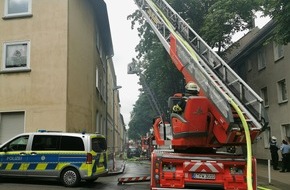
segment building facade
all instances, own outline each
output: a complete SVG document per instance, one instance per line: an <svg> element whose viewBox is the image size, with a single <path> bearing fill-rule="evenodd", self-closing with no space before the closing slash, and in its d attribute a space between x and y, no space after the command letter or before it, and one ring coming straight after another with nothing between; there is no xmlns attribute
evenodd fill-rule
<svg viewBox="0 0 290 190"><path fill-rule="evenodd" d="M290 69L290 45L281 45L269 40L275 26L275 22L271 21L261 29L255 28L240 40L240 46L228 50L227 59L229 64L264 100L264 105L265 105L269 120L268 128L256 139L253 145L253 149L255 156L259 159L270 159L269 142L271 136L277 137L279 145L283 139L290 141L290 105L288 101L289 97L290 82L290 76L288 72Z"/></svg>
<svg viewBox="0 0 290 190"><path fill-rule="evenodd" d="M29 132L41 129L53 131L80 132L99 132L109 138L107 131L109 123L108 118L112 118L112 112L108 112L108 107L112 105L112 87L116 82L114 70L108 65L112 65L113 49L106 5L103 0L40 0L0 0L0 10L4 10L0 22L0 53L1 60L0 71L0 144L13 136L22 132ZM119 111L115 119L121 116ZM108 145L113 143L108 140Z"/></svg>

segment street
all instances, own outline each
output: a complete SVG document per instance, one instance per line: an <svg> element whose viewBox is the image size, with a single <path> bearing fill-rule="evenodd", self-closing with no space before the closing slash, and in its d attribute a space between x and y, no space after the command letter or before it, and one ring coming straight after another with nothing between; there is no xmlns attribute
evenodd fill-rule
<svg viewBox="0 0 290 190"><path fill-rule="evenodd" d="M123 174L107 176L108 177L101 177L94 182L90 184L83 182L77 187L73 189L79 190L86 189L114 190L137 190L135 189L142 190L149 190L149 182L128 183L120 185L118 185L118 178L131 177L149 176L150 168L149 160L142 162L126 162L126 168ZM55 180L39 179L32 179L28 178L14 179L16 178L10 179L0 179L0 189L11 190L21 189L22 190L50 190L65 189L69 189L61 185L61 183Z"/></svg>
<svg viewBox="0 0 290 190"><path fill-rule="evenodd" d="M82 182L79 186L73 189L80 190L87 189L110 190L149 190L150 188L149 181L144 182L126 183L122 184L118 184L118 179L133 177L142 177L150 175L150 161L140 161L142 162L134 161L127 161L126 166L124 173L116 175L112 175L104 177L101 177L93 183L88 183ZM64 187L61 183L55 180L39 179L26 178L26 179L21 178L15 179L16 178L11 178L7 179L0 179L0 190L15 190L19 189L24 190L37 190L41 189L44 190L48 190L69 189ZM282 185L275 181L274 184L276 185L267 185L267 178L262 178L259 175L258 180L258 189L270 189L275 190L284 189L284 183ZM266 167L259 167L259 170L263 175L266 171Z"/></svg>

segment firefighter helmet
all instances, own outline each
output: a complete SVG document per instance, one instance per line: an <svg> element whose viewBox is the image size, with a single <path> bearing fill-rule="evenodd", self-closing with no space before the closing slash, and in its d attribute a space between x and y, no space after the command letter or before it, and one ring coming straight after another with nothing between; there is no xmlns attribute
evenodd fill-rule
<svg viewBox="0 0 290 190"><path fill-rule="evenodd" d="M274 136L271 137L272 141L276 141L278 139Z"/></svg>
<svg viewBox="0 0 290 190"><path fill-rule="evenodd" d="M199 88L197 84L191 81L190 81L186 84L185 88L188 93L194 94L198 94L199 92Z"/></svg>
<svg viewBox="0 0 290 190"><path fill-rule="evenodd" d="M198 87L197 84L191 81L187 83L185 87L187 91L188 90L194 90L198 91Z"/></svg>

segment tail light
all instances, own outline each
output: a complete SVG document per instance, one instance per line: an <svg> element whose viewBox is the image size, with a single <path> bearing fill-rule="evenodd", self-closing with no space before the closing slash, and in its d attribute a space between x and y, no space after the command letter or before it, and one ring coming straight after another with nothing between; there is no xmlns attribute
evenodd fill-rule
<svg viewBox="0 0 290 190"><path fill-rule="evenodd" d="M86 164L92 164L93 157L91 153L87 153Z"/></svg>

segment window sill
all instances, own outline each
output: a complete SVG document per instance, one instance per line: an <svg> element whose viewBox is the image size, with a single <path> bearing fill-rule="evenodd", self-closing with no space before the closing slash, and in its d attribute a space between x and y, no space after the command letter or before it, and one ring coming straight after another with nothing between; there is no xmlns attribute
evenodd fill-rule
<svg viewBox="0 0 290 190"><path fill-rule="evenodd" d="M266 69L266 65L265 67L259 68L258 67L258 72L260 72Z"/></svg>
<svg viewBox="0 0 290 190"><path fill-rule="evenodd" d="M284 56L282 56L280 57L275 59L274 62L276 63L280 61L280 60L284 58Z"/></svg>
<svg viewBox="0 0 290 190"><path fill-rule="evenodd" d="M29 72L31 72L31 69L25 68L21 69L13 70L4 70L0 71L0 74L13 73Z"/></svg>
<svg viewBox="0 0 290 190"><path fill-rule="evenodd" d="M7 15L2 17L3 20L7 20L17 18L28 18L34 16L31 14L24 14L22 15Z"/></svg>
<svg viewBox="0 0 290 190"><path fill-rule="evenodd" d="M279 105L284 104L288 102L288 98L287 100L279 101L278 103Z"/></svg>

